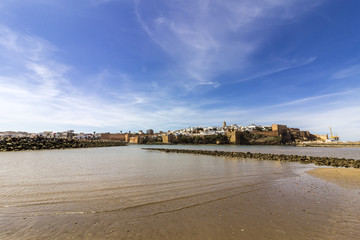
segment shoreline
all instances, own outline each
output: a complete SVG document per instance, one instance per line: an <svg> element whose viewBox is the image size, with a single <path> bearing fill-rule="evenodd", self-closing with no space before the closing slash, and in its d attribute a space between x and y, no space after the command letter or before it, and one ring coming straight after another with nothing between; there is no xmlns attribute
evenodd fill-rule
<svg viewBox="0 0 360 240"><path fill-rule="evenodd" d="M153 148L142 148L143 150L158 151L169 153L179 153L194 154L203 155L218 156L238 158L252 158L262 160L282 161L291 162L296 162L304 164L313 164L321 166L343 167L347 168L351 167L356 168L360 168L360 160L340 158L328 157L324 157L302 156L296 155L274 154L270 154L243 152L218 151L216 150L213 151L203 150L174 149Z"/></svg>
<svg viewBox="0 0 360 240"><path fill-rule="evenodd" d="M142 145L150 145L148 146L155 145L172 145L170 146L182 145L193 146L191 145L198 146L196 145L205 146L209 145L220 146L222 145L227 146L274 146L299 147L305 147L309 148L316 147L336 147L334 148L341 147L355 147L353 148L359 147L360 149L360 142L353 142L351 143L297 143L277 144L224 144L208 143L210 144L202 143L153 143L149 143L139 144Z"/></svg>
<svg viewBox="0 0 360 240"><path fill-rule="evenodd" d="M312 142L301 142L303 143L298 143L294 146L299 147L360 147L360 142L345 142L347 143L341 142L330 143Z"/></svg>
<svg viewBox="0 0 360 240"><path fill-rule="evenodd" d="M317 178L333 183L342 187L348 188L351 189L359 189L360 191L360 169L346 168L318 168L307 171L308 174Z"/></svg>

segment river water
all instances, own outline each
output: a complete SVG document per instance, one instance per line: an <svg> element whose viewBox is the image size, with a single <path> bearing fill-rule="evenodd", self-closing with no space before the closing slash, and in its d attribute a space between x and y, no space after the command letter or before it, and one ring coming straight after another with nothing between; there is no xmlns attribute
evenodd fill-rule
<svg viewBox="0 0 360 240"><path fill-rule="evenodd" d="M308 175L306 171L317 167L294 163L170 153L142 150L140 146L42 151L0 152L0 239L356 239L360 234L360 191L355 189L346 189ZM206 146L165 146L163 147L234 151L342 157L360 159L360 148L304 148L282 147Z"/></svg>

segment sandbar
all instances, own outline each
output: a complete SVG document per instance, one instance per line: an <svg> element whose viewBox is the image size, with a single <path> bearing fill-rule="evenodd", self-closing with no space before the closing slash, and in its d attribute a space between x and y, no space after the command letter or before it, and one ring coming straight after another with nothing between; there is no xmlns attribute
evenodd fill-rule
<svg viewBox="0 0 360 240"><path fill-rule="evenodd" d="M311 175L327 181L330 182L334 183L342 187L353 189L360 189L360 169L348 168L317 168L309 171L307 172Z"/></svg>

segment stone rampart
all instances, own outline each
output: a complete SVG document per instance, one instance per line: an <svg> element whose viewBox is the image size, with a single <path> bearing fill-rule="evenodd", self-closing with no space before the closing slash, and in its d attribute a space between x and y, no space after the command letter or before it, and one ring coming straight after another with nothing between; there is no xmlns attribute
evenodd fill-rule
<svg viewBox="0 0 360 240"><path fill-rule="evenodd" d="M102 140L119 141L129 142L128 141L126 138L126 134L118 134L102 133L100 139Z"/></svg>

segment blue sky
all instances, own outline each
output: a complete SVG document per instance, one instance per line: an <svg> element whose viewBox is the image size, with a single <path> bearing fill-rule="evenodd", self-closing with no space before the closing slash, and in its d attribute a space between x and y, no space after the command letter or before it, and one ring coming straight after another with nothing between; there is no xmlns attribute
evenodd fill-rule
<svg viewBox="0 0 360 240"><path fill-rule="evenodd" d="M360 140L360 30L359 1L313 0L183 0L96 0L62 1L30 0L25 1L1 0L0 5L0 110L0 130L20 130L35 132L47 130L58 131L73 129L78 132L113 132L153 128L155 130L172 130L193 126L220 126L224 120L231 124L247 125L253 123L263 125L278 123L321 134L329 133L329 125L345 140Z"/></svg>

